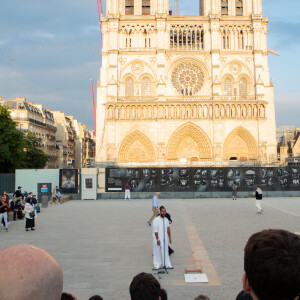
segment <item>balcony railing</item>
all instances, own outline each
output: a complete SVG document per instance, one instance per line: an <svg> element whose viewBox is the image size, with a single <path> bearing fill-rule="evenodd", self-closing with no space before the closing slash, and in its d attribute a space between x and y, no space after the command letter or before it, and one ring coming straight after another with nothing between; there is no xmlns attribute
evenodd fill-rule
<svg viewBox="0 0 300 300"><path fill-rule="evenodd" d="M156 101L157 99L157 98L150 96L128 96L126 97L119 97L117 98L117 102L149 102ZM114 97L109 97L111 98L107 100L112 100L113 98Z"/></svg>
<svg viewBox="0 0 300 300"><path fill-rule="evenodd" d="M171 102L203 102L224 101L228 102L235 101L264 101L266 96L262 95L250 95L246 96L240 95L218 95L216 96L175 96L163 97L166 101ZM120 103L125 102L155 102L159 99L155 97L132 96L128 97L108 97L108 102L116 102Z"/></svg>

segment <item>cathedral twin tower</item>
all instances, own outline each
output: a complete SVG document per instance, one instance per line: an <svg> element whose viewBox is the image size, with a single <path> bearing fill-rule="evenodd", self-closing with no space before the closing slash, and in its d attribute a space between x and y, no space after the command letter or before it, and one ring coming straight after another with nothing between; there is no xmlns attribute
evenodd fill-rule
<svg viewBox="0 0 300 300"><path fill-rule="evenodd" d="M237 160L242 161L269 161L276 160L276 134L273 86L269 76L267 40L267 29L268 19L263 17L261 0L200 0L200 16L186 16L174 14L169 10L169 0L108 0L106 15L102 21L103 33L102 64L97 91L97 145L96 162L107 162L149 164L166 165L170 163L221 161Z"/></svg>

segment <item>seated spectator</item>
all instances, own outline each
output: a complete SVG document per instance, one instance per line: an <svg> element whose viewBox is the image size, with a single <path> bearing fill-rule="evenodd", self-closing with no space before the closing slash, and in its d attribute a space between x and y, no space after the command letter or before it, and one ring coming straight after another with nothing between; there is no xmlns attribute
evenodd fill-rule
<svg viewBox="0 0 300 300"><path fill-rule="evenodd" d="M245 272L243 276L243 283L244 291L252 296L254 300L296 300L300 294L300 240L299 236L284 230L265 230L252 235L249 239L245 247L244 254L244 268Z"/></svg>
<svg viewBox="0 0 300 300"><path fill-rule="evenodd" d="M236 299L237 300L253 300L252 296L249 294L245 293L245 291L241 291L238 295Z"/></svg>
<svg viewBox="0 0 300 300"><path fill-rule="evenodd" d="M21 200L20 199L18 200L17 201L15 205L15 210L17 211L17 215L18 219L21 219L21 221L24 217L24 213L23 208L21 204Z"/></svg>
<svg viewBox="0 0 300 300"><path fill-rule="evenodd" d="M61 300L76 300L76 298L72 295L67 293L63 293L61 296Z"/></svg>
<svg viewBox="0 0 300 300"><path fill-rule="evenodd" d="M57 300L61 298L63 285L63 276L61 268L55 260L46 252L31 245L23 244L4 249L0 251L0 299L11 300L15 300L19 299L26 300Z"/></svg>
<svg viewBox="0 0 300 300"><path fill-rule="evenodd" d="M209 297L208 297L204 295L200 295L198 296L193 300L210 300Z"/></svg>
<svg viewBox="0 0 300 300"><path fill-rule="evenodd" d="M140 273L134 277L130 285L129 291L130 291L131 300L159 300L160 298L160 284L155 278L152 274L144 273Z"/></svg>
<svg viewBox="0 0 300 300"><path fill-rule="evenodd" d="M103 300L103 298L102 297L98 295L95 295L91 297L90 296L89 300Z"/></svg>
<svg viewBox="0 0 300 300"><path fill-rule="evenodd" d="M161 300L167 300L168 298L167 293L165 289L161 289L160 292L160 296Z"/></svg>

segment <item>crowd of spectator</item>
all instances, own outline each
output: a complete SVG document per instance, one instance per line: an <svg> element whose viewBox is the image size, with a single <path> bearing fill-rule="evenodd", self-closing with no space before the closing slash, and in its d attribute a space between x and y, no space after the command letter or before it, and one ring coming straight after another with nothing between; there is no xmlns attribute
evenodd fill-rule
<svg viewBox="0 0 300 300"><path fill-rule="evenodd" d="M284 230L265 230L254 234L249 239L244 250L244 275L242 276L243 290L235 299L274 300L299 300L300 296L300 236ZM30 300L34 299L53 300L76 300L76 297L67 293L63 293L63 274L60 266L49 254L42 250L30 245L17 245L0 251L0 299L11 300L15 299ZM140 273L133 278L129 288L130 300L164 300L169 298L166 290L162 288L160 284L152 274L146 273ZM208 296L200 295L193 300L209 300ZM88 300L104 300L100 295L94 295ZM22 268L18 267L22 264ZM10 286L14 286L13 290Z"/></svg>
<svg viewBox="0 0 300 300"><path fill-rule="evenodd" d="M40 211L40 206L38 201L36 197L32 192L28 193L22 193L20 185L13 195L11 200L9 196L4 190L1 195L0 206L0 227L4 226L7 233L11 221L23 220L25 218L26 222L25 223L25 228L27 232L30 229L35 231L35 219Z"/></svg>

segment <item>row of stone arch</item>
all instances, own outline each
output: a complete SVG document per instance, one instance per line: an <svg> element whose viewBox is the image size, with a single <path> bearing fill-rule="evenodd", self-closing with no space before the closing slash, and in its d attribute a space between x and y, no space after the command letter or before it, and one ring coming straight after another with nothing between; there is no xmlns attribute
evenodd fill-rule
<svg viewBox="0 0 300 300"><path fill-rule="evenodd" d="M266 107L262 104L217 104L213 105L189 104L179 104L175 105L107 105L106 116L108 120L144 120L167 119L210 119L214 118L223 119L237 119L235 118L249 119L266 118Z"/></svg>
<svg viewBox="0 0 300 300"><path fill-rule="evenodd" d="M165 149L162 148L164 159L168 161L180 161L180 159L185 158L190 161L213 161L215 157L214 151L218 151L216 147L214 149L210 139L206 133L199 127L192 123L187 123L178 128L172 135ZM127 136L120 144L118 158L119 162L154 162L158 161L158 150L149 137L137 130ZM233 158L240 160L258 160L258 147L254 137L248 130L240 126L233 130L227 137L222 147L220 155L225 162Z"/></svg>

